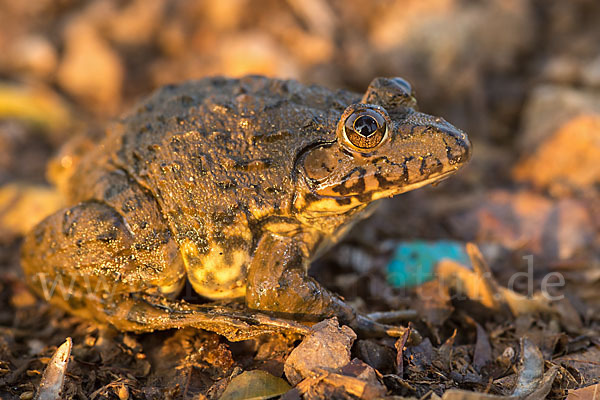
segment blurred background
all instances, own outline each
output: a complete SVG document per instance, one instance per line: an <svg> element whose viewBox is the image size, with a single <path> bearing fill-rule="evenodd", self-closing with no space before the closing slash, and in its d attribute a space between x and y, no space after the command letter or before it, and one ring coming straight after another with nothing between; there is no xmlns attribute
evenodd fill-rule
<svg viewBox="0 0 600 400"><path fill-rule="evenodd" d="M402 303L374 270L401 238L476 240L501 283L506 284L511 274L528 269L522 255L535 255L536 278L558 270L568 280L561 309L572 334L599 327L600 319L600 109L600 4L597 0L206 0L88 0L0 1L0 269L6 288L19 277L18 247L21 234L60 203L45 183L46 164L68 139L84 132L101 134L107 123L160 85L213 75L235 76L259 74L363 92L374 76L404 76L414 87L421 111L441 116L467 132L475 146L472 161L466 168L438 187L416 191L385 203L379 212L320 264L338 268L318 269L321 279L337 290L380 301L381 308L399 307ZM14 321L20 306L6 295L0 321Z"/></svg>

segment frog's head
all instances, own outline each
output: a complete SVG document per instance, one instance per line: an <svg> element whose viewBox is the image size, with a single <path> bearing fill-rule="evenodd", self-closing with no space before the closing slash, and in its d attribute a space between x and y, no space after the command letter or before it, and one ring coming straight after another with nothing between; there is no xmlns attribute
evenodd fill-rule
<svg viewBox="0 0 600 400"><path fill-rule="evenodd" d="M339 214L351 209L363 206L372 201L406 192L443 179L454 173L470 159L471 145L466 134L441 118L431 116L417 111L416 102L409 84L400 78L377 78L370 85L361 102L347 107L337 123L335 141L317 144L307 149L298 160L297 170L301 178L304 193L297 193L295 205L297 210L311 216Z"/></svg>

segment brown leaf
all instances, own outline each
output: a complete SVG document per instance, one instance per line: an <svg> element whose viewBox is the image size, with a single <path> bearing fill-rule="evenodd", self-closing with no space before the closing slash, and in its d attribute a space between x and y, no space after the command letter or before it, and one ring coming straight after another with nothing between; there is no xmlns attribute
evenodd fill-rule
<svg viewBox="0 0 600 400"><path fill-rule="evenodd" d="M482 368L486 366L491 360L492 354L492 349L488 339L486 331L478 324L476 322L477 338L474 352L473 361L473 366L477 372L481 372Z"/></svg>
<svg viewBox="0 0 600 400"><path fill-rule="evenodd" d="M548 314L555 313L546 296L540 292L534 293L532 297L525 296L498 285L475 245L467 244L467 250L473 263L475 271L472 271L468 268L456 262L449 260L443 260L438 263L436 271L440 280L460 294L471 300L480 302L484 307L497 311L506 311L516 316L540 313Z"/></svg>
<svg viewBox="0 0 600 400"><path fill-rule="evenodd" d="M315 377L308 378L304 380L297 385L298 390L303 394L305 399L321 399L326 398L349 399L359 398L366 400L372 400L380 398L386 393L385 387L378 382L369 381L359 378L321 370L321 374Z"/></svg>
<svg viewBox="0 0 600 400"><path fill-rule="evenodd" d="M434 280L420 285L416 290L416 297L414 300L413 305L420 317L433 328L437 328L441 327L454 310L454 308L451 303L451 298L448 286L439 280Z"/></svg>
<svg viewBox="0 0 600 400"><path fill-rule="evenodd" d="M587 387L574 390L569 390L566 400L600 400L600 384L595 384Z"/></svg>
<svg viewBox="0 0 600 400"><path fill-rule="evenodd" d="M552 384L558 372L558 367L552 367L544 375L544 362L541 352L526 338L522 340L521 366L518 373L517 382L512 394L508 396L501 396L453 389L446 391L442 397L442 400L474 400L478 399L491 400L499 399L522 400L544 400L552 388Z"/></svg>
<svg viewBox="0 0 600 400"><path fill-rule="evenodd" d="M569 354L552 360L557 364L570 367L578 371L583 382L592 383L600 383L600 347L594 346L585 351L579 353Z"/></svg>

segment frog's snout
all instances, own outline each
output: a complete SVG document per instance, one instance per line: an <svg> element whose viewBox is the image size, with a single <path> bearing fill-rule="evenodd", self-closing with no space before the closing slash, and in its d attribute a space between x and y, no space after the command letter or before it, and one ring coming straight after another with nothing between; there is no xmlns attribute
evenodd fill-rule
<svg viewBox="0 0 600 400"><path fill-rule="evenodd" d="M405 141L417 144L422 150L421 156L430 162L441 163L442 170L455 170L460 166L466 163L470 159L472 151L472 145L466 133L459 129L442 118L415 111L407 116L399 130ZM440 168L440 165L436 166L431 165L430 168Z"/></svg>
<svg viewBox="0 0 600 400"><path fill-rule="evenodd" d="M447 146L447 151L449 162L454 165L459 164L464 164L470 160L472 153L472 145L466 133L446 122L448 128L444 130L444 134L455 143Z"/></svg>
<svg viewBox="0 0 600 400"><path fill-rule="evenodd" d="M441 140L444 146L448 165L455 168L468 162L471 156L472 150L472 145L466 133L448 122L442 118L438 117L434 117L426 114L421 114L418 120L423 126L425 134L429 133L436 140ZM436 147L432 142L431 147Z"/></svg>

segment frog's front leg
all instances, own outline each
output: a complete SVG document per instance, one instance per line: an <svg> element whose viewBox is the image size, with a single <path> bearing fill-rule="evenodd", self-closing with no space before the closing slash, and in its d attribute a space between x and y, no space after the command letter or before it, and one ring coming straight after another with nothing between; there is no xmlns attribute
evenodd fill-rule
<svg viewBox="0 0 600 400"><path fill-rule="evenodd" d="M383 325L359 314L339 296L324 288L315 280L307 275L309 260L307 254L301 249L301 242L292 238L284 237L269 233L261 238L251 264L248 271L246 301L249 308L273 313L279 315L307 320L316 320L336 316L344 323L346 323L364 335L383 336L381 335L400 336L405 332L405 328Z"/></svg>

